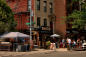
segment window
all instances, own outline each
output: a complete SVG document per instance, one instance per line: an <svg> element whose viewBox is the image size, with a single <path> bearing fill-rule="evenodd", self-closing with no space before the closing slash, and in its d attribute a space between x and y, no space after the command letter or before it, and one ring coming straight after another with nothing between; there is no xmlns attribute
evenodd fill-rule
<svg viewBox="0 0 86 57"><path fill-rule="evenodd" d="M44 12L47 12L47 1L44 1L44 6L43 4L44 8Z"/></svg>
<svg viewBox="0 0 86 57"><path fill-rule="evenodd" d="M37 0L37 10L40 10L40 0Z"/></svg>
<svg viewBox="0 0 86 57"><path fill-rule="evenodd" d="M54 4L50 3L50 13L53 13L53 5Z"/></svg>
<svg viewBox="0 0 86 57"><path fill-rule="evenodd" d="M12 1L6 0L7 3L10 3Z"/></svg>
<svg viewBox="0 0 86 57"><path fill-rule="evenodd" d="M44 19L44 26L47 26L47 19Z"/></svg>
<svg viewBox="0 0 86 57"><path fill-rule="evenodd" d="M31 2L32 1L28 0L28 11L30 11L31 3Z"/></svg>
<svg viewBox="0 0 86 57"><path fill-rule="evenodd" d="M37 26L40 26L40 17L37 17Z"/></svg>
<svg viewBox="0 0 86 57"><path fill-rule="evenodd" d="M15 0L6 0L7 3L15 2Z"/></svg>

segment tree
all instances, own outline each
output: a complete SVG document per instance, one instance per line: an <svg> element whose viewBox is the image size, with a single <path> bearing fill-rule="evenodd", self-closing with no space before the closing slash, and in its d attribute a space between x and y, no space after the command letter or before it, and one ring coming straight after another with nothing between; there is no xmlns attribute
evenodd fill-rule
<svg viewBox="0 0 86 57"><path fill-rule="evenodd" d="M14 20L14 16L12 11L8 5L7 5L5 0L0 0L0 33L11 31L13 30L16 25L16 22Z"/></svg>
<svg viewBox="0 0 86 57"><path fill-rule="evenodd" d="M76 1L73 0L73 2L79 2L79 9L81 5L81 9L79 10L75 10L70 14L67 16L67 21L70 21L70 24L72 24L72 28L74 28L83 29L86 23L86 2L83 0L74 0Z"/></svg>

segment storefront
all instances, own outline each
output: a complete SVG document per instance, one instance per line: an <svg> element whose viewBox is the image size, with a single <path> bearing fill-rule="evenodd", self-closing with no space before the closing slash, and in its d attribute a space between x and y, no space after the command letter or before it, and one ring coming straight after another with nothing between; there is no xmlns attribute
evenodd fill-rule
<svg viewBox="0 0 86 57"><path fill-rule="evenodd" d="M81 34L79 30L75 29L70 29L66 31L66 39L68 37L72 39L77 41L77 39L81 37Z"/></svg>
<svg viewBox="0 0 86 57"><path fill-rule="evenodd" d="M39 46L39 32L37 31L32 31L32 38L34 46L34 48L40 47Z"/></svg>
<svg viewBox="0 0 86 57"><path fill-rule="evenodd" d="M42 26L40 30L38 30L39 34L39 44L40 48L45 48L46 43L47 39L49 39L51 33L49 29L49 27L45 26L47 27L43 26Z"/></svg>

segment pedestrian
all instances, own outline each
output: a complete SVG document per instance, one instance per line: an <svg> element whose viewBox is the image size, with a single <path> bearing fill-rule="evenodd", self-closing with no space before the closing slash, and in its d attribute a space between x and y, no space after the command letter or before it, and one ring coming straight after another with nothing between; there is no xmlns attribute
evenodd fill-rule
<svg viewBox="0 0 86 57"><path fill-rule="evenodd" d="M67 47L69 51L71 48L71 39L69 38L67 38L67 45L68 43Z"/></svg>
<svg viewBox="0 0 86 57"><path fill-rule="evenodd" d="M77 48L80 48L80 38L78 38L77 41Z"/></svg>
<svg viewBox="0 0 86 57"><path fill-rule="evenodd" d="M56 51L56 45L54 39L52 39L50 47L50 50L52 50Z"/></svg>
<svg viewBox="0 0 86 57"><path fill-rule="evenodd" d="M85 43L85 40L82 40L82 44Z"/></svg>
<svg viewBox="0 0 86 57"><path fill-rule="evenodd" d="M60 43L60 48L64 47L63 46L63 43L61 41Z"/></svg>
<svg viewBox="0 0 86 57"><path fill-rule="evenodd" d="M73 40L72 47L75 48L76 46L76 42L77 41Z"/></svg>
<svg viewBox="0 0 86 57"><path fill-rule="evenodd" d="M48 39L48 41L46 41L46 49L49 49L51 43Z"/></svg>
<svg viewBox="0 0 86 57"><path fill-rule="evenodd" d="M65 48L65 39L63 37L62 42L62 48Z"/></svg>
<svg viewBox="0 0 86 57"><path fill-rule="evenodd" d="M53 50L56 51L56 45L57 44L53 43Z"/></svg>
<svg viewBox="0 0 86 57"><path fill-rule="evenodd" d="M33 40L30 40L30 51L32 51L34 44L33 45Z"/></svg>

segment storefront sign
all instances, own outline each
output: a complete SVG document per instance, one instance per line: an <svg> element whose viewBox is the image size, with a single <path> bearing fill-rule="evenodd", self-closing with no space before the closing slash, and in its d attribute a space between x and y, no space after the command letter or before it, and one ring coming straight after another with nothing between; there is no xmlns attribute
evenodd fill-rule
<svg viewBox="0 0 86 57"><path fill-rule="evenodd" d="M42 30L49 30L49 28L47 27L42 27Z"/></svg>

